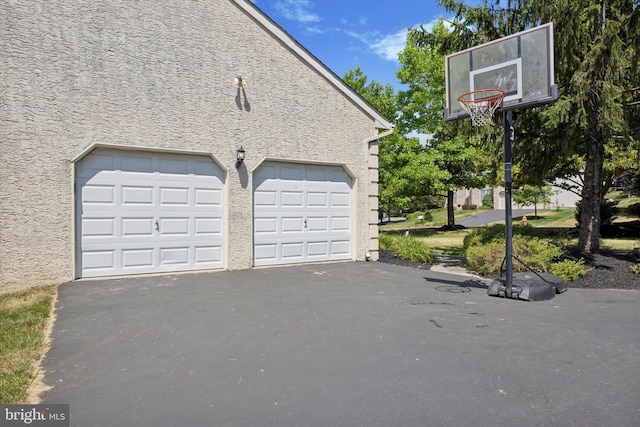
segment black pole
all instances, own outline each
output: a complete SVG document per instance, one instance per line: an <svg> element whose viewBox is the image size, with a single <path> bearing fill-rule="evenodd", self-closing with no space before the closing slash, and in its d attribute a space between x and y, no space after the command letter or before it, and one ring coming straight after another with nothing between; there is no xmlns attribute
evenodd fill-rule
<svg viewBox="0 0 640 427"><path fill-rule="evenodd" d="M505 234L506 252L505 256L506 260L506 296L511 299L512 293L513 276L512 263L512 173L512 146L514 134L514 130L512 126L512 111L503 111L504 133L504 157L505 179Z"/></svg>

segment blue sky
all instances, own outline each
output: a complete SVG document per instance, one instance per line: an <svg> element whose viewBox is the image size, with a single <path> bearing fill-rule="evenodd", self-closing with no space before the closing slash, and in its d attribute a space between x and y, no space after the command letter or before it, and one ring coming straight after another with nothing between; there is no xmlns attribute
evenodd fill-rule
<svg viewBox="0 0 640 427"><path fill-rule="evenodd" d="M426 27L436 22L439 17L445 15L445 11L438 7L435 0L252 0L258 7L321 61L339 76L343 77L346 72L359 66L367 77L382 84L391 83L394 87L399 88L396 75L399 65L397 58L398 53L405 45L407 27L418 27L422 22Z"/></svg>

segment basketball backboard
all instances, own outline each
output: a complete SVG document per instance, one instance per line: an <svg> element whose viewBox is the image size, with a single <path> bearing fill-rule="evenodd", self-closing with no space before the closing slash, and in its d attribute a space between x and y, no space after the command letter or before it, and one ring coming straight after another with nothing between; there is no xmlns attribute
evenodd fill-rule
<svg viewBox="0 0 640 427"><path fill-rule="evenodd" d="M482 89L499 88L505 91L502 110L517 109L550 102L557 99L557 89L554 78L553 23L549 23L459 52L446 56L446 101L445 120L454 120L469 117L458 101L459 96L468 92Z"/></svg>

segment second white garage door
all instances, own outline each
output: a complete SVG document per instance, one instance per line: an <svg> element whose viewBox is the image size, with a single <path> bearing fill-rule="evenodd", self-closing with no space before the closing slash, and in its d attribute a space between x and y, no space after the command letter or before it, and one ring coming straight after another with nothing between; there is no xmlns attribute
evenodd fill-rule
<svg viewBox="0 0 640 427"><path fill-rule="evenodd" d="M77 241L78 276L89 277L223 268L223 202L224 172L207 156L97 149L79 162L76 169Z"/></svg>
<svg viewBox="0 0 640 427"><path fill-rule="evenodd" d="M254 174L254 265L258 266L352 259L351 251L352 225L352 178L340 167L270 162L262 165Z"/></svg>

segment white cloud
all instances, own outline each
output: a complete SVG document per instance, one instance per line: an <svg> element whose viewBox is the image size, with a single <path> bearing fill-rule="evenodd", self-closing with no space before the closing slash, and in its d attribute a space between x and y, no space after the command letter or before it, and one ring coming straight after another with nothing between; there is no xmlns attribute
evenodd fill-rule
<svg viewBox="0 0 640 427"><path fill-rule="evenodd" d="M320 21L320 17L312 12L311 12L310 8L313 4L308 0L278 0L274 2L273 6L276 11L285 18L302 23L316 22Z"/></svg>
<svg viewBox="0 0 640 427"><path fill-rule="evenodd" d="M406 46L407 29L403 29L395 33L386 35L369 44L372 51L386 60L393 61L397 61L399 52Z"/></svg>
<svg viewBox="0 0 640 427"><path fill-rule="evenodd" d="M406 45L407 34L408 32L407 28L403 28L395 33L385 35L381 37L378 37L368 44L371 50L385 60L394 61L398 61L398 54L403 50ZM438 17L427 23L422 24L423 28L428 31L431 31L434 25L439 21L440 17ZM420 28L420 23L411 28ZM451 25L445 21L446 27Z"/></svg>

